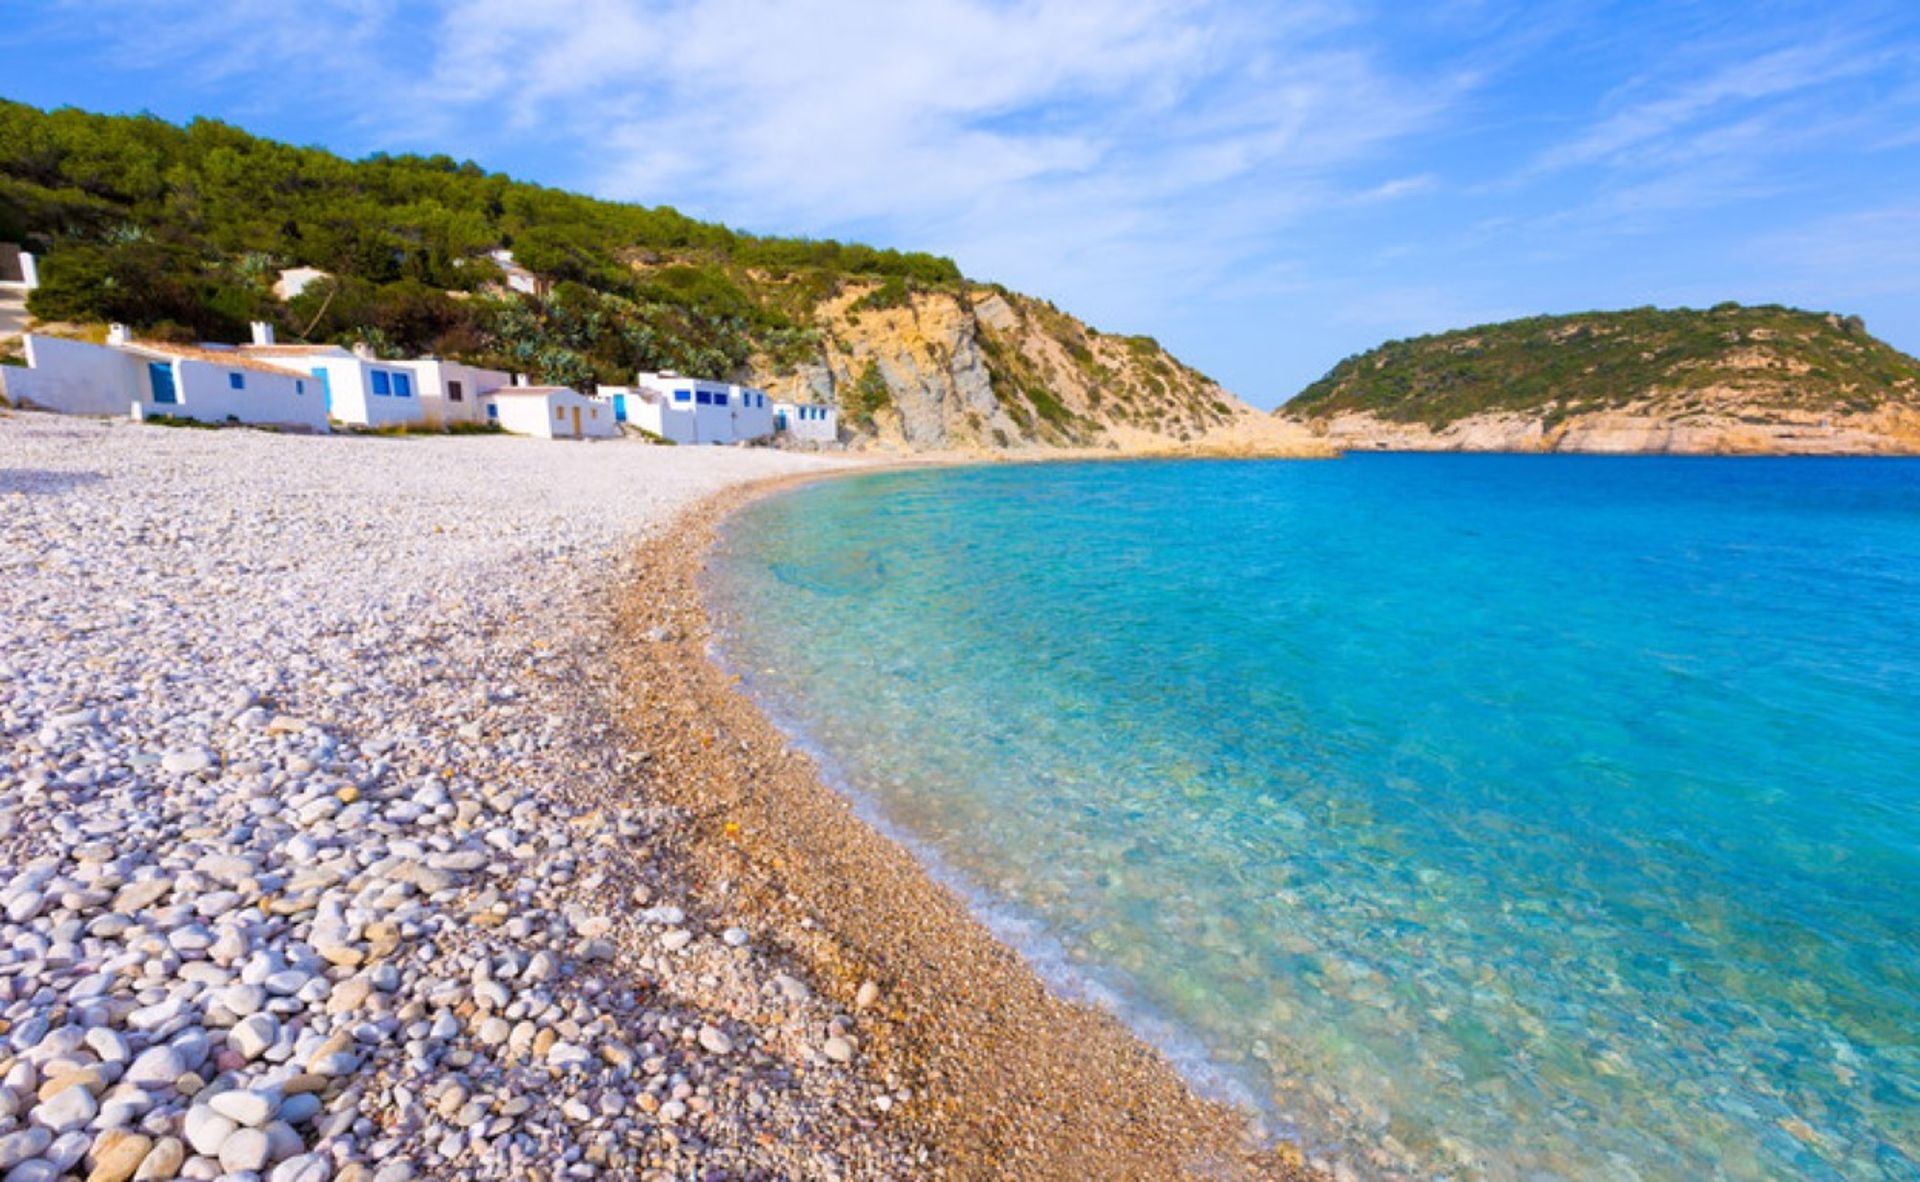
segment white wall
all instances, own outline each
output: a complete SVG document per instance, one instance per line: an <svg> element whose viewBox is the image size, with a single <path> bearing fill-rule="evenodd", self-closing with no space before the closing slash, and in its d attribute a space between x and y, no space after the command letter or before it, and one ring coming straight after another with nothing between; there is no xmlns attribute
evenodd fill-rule
<svg viewBox="0 0 1920 1182"><path fill-rule="evenodd" d="M610 401L589 397L565 388L533 390L521 387L498 391L486 401L499 409L493 419L508 432L549 439L574 439L574 410L579 410L581 438L615 438L620 433Z"/></svg>
<svg viewBox="0 0 1920 1182"><path fill-rule="evenodd" d="M753 388L733 386L730 401L733 412L732 430L735 438L741 440L761 439L773 435L773 402L764 391Z"/></svg>
<svg viewBox="0 0 1920 1182"><path fill-rule="evenodd" d="M676 409L657 392L633 387L614 387L602 386L599 391L603 398L623 398L627 423L678 444L692 444L696 438L695 417L691 410Z"/></svg>
<svg viewBox="0 0 1920 1182"><path fill-rule="evenodd" d="M795 440L818 443L832 443L838 440L836 407L788 402L774 403L776 411L785 416L784 433Z"/></svg>
<svg viewBox="0 0 1920 1182"><path fill-rule="evenodd" d="M207 422L235 421L327 432L329 423L319 379L230 366L192 358L178 358L174 363L177 404L155 404L149 396L141 400L146 413L166 414ZM233 388L232 377L237 374L243 387Z"/></svg>
<svg viewBox="0 0 1920 1182"><path fill-rule="evenodd" d="M692 419L692 438L682 440L666 431L658 432L679 442L715 443L724 444L770 436L773 431L772 400L762 391L754 388L678 375L642 372L637 378L639 388L658 395L669 418L675 412L690 412ZM686 391L690 396L686 403L674 400L677 391ZM701 405L699 399L704 393L710 404ZM726 405L712 405L723 397Z"/></svg>
<svg viewBox="0 0 1920 1182"><path fill-rule="evenodd" d="M415 375L415 386L420 399L423 420L429 425L442 426L453 423L478 423L486 421L483 398L486 393L510 385L511 377L506 372L484 369L442 359L419 359L400 363ZM459 382L461 398L455 402L450 395L450 383Z"/></svg>
<svg viewBox="0 0 1920 1182"><path fill-rule="evenodd" d="M427 413L420 395L420 380L406 362L373 361L355 356L310 356L299 360L275 361L289 368L326 372L331 416L341 423L375 428L427 422ZM406 374L411 393L405 397L392 393L381 395L374 392L372 376L375 369L389 374L389 390L393 390L392 374Z"/></svg>
<svg viewBox="0 0 1920 1182"><path fill-rule="evenodd" d="M64 413L90 415L127 415L147 394L147 360L105 346L28 334L24 339L29 368L7 367L7 397L17 405L35 406Z"/></svg>

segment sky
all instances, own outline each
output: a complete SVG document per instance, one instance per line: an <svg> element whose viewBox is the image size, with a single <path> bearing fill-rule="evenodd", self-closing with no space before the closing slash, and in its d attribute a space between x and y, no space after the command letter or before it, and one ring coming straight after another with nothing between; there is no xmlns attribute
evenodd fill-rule
<svg viewBox="0 0 1920 1182"><path fill-rule="evenodd" d="M1893 345L1920 354L1920 5L1911 0L1798 3L1405 0L1230 3L1207 0L301 0L0 0L0 96L41 106L223 119L259 134L359 157L376 151L442 153L545 184L678 210L756 233L831 237L951 255L968 276L1042 296L1105 331L1149 334L1256 406L1275 406L1347 356L1391 339L1524 315L1625 307L1770 302L1857 314Z"/></svg>

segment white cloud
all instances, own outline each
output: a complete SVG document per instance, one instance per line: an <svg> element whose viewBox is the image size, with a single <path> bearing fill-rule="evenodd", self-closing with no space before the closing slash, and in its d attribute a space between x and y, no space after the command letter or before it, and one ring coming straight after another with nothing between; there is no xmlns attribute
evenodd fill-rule
<svg viewBox="0 0 1920 1182"><path fill-rule="evenodd" d="M1651 148L1672 150L1672 140L1695 133L1715 117L1760 102L1777 99L1842 79L1869 72L1878 66L1877 57L1853 41L1832 39L1812 44L1792 45L1734 61L1701 78L1688 80L1659 97L1633 103L1609 115L1578 137L1548 150L1537 165L1544 170L1601 162L1632 162L1634 154Z"/></svg>

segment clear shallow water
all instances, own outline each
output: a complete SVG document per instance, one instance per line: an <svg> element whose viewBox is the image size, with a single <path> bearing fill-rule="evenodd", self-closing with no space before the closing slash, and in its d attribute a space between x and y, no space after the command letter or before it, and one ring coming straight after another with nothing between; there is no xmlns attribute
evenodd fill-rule
<svg viewBox="0 0 1920 1182"><path fill-rule="evenodd" d="M846 785L986 898L1011 907L1145 1011L1166 1019L1299 1127L1310 1148L1332 1148L1365 1175L1604 1179L1920 1179L1920 461L1366 456L1333 463L1130 463L934 471L837 480L759 503L734 519L710 585L731 661L761 700L823 753Z"/></svg>

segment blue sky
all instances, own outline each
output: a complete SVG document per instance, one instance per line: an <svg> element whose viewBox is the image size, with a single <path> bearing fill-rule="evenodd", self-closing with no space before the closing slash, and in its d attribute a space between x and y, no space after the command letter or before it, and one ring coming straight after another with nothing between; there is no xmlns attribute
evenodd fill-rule
<svg viewBox="0 0 1920 1182"><path fill-rule="evenodd" d="M1920 353L1920 5L1899 2L1509 3L1493 0L1233 4L1191 0L855 0L843 4L779 0L413 0L91 0L86 3L9 3L0 26L0 95L40 105L223 118L255 132L359 156L373 151L445 153L548 184L678 209L752 231L841 237L951 254L969 275L1044 296L1107 331L1151 334L1258 406L1279 403L1344 357L1386 339L1525 314L1631 306L1773 301L1860 314L1892 344Z"/></svg>

